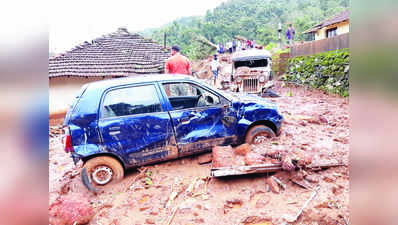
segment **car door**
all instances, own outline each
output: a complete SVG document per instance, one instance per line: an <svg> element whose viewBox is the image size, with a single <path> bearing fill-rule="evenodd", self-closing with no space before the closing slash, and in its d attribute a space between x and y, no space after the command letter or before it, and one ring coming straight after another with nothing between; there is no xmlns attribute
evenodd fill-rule
<svg viewBox="0 0 398 225"><path fill-rule="evenodd" d="M178 150L176 146L172 125L169 114L162 106L158 88L153 84L132 86L113 89L105 93L101 107L99 123L99 127L103 142L104 148L108 151L114 152L122 156L125 161L131 166L136 166L172 158L178 157Z"/></svg>
<svg viewBox="0 0 398 225"><path fill-rule="evenodd" d="M175 130L176 139L179 150L179 156L184 156L199 152L208 151L214 146L226 144L230 144L236 141L235 129L236 123L236 113L231 112L230 102L213 91L194 83L188 82L170 82L166 83L162 83L161 87L163 87L162 93L169 101L169 111Z"/></svg>

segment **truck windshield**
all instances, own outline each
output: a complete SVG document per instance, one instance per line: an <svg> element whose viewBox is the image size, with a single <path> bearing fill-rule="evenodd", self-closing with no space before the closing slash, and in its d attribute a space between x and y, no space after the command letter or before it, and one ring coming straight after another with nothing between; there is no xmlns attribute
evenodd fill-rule
<svg viewBox="0 0 398 225"><path fill-rule="evenodd" d="M259 60L240 61L236 61L234 64L234 66L236 69L240 67L247 67L251 68L258 67L267 67L268 65L268 59L261 59Z"/></svg>

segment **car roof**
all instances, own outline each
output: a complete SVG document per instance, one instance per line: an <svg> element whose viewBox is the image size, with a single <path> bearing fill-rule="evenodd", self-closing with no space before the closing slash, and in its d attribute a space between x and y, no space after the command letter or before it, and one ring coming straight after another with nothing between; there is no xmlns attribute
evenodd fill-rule
<svg viewBox="0 0 398 225"><path fill-rule="evenodd" d="M186 80L195 81L199 81L198 79L191 76L179 74L146 74L144 75L134 75L132 76L119 78L109 79L88 83L89 88L102 88L100 89L111 87L128 84L135 84L151 82L166 81L188 81Z"/></svg>
<svg viewBox="0 0 398 225"><path fill-rule="evenodd" d="M269 51L262 49L264 50L254 49L247 49L249 50L244 50L236 52L231 56L232 61L240 61L253 60L264 59L272 57L271 53Z"/></svg>

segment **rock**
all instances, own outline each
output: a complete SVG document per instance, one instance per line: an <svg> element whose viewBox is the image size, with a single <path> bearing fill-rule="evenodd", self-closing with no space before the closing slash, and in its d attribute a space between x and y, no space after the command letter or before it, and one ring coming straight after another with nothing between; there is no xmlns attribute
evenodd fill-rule
<svg viewBox="0 0 398 225"><path fill-rule="evenodd" d="M309 175L305 176L305 179L310 182L313 183L319 183L319 177L317 175L311 174L313 175Z"/></svg>
<svg viewBox="0 0 398 225"><path fill-rule="evenodd" d="M328 205L330 204L326 201L324 202L323 202L313 207L318 208L332 208Z"/></svg>
<svg viewBox="0 0 398 225"><path fill-rule="evenodd" d="M230 200L229 201L228 199L224 205L224 214L226 214L231 210L229 209L235 208L239 208L243 205L243 201L241 199L237 199L238 198Z"/></svg>
<svg viewBox="0 0 398 225"><path fill-rule="evenodd" d="M261 198L258 200L257 201L255 207L258 208L264 208L270 201L270 197L268 195L264 195L266 196L263 196L263 198Z"/></svg>
<svg viewBox="0 0 398 225"><path fill-rule="evenodd" d="M260 164L264 163L265 159L265 157L260 154L259 154L255 152L249 152L245 155L244 162L245 160L245 165L253 165Z"/></svg>
<svg viewBox="0 0 398 225"><path fill-rule="evenodd" d="M216 146L214 147L213 148L212 163L212 167L215 168L232 166L233 158L233 150L231 146Z"/></svg>
<svg viewBox="0 0 398 225"><path fill-rule="evenodd" d="M244 156L251 150L251 146L249 144L245 143L246 144L243 144L235 148L234 151L235 154Z"/></svg>
<svg viewBox="0 0 398 225"><path fill-rule="evenodd" d="M323 178L323 180L329 183L334 183L336 180L336 178L330 175L324 175Z"/></svg>
<svg viewBox="0 0 398 225"><path fill-rule="evenodd" d="M301 120L300 122L299 120L299 125L303 126L307 126L307 123L305 121Z"/></svg>
<svg viewBox="0 0 398 225"><path fill-rule="evenodd" d="M59 197L55 202L50 205L49 210L49 223L53 225L71 225L75 223L80 224L85 224L89 223L95 214L93 209L90 204L89 200L84 195L76 193L75 193Z"/></svg>
<svg viewBox="0 0 398 225"><path fill-rule="evenodd" d="M266 180L266 184L268 184L272 192L277 193L275 194L279 194L280 190L278 184L270 177L269 176Z"/></svg>
<svg viewBox="0 0 398 225"><path fill-rule="evenodd" d="M262 223L267 224L271 222L272 220L272 218L267 217L267 218L256 216L249 216L247 217L240 222L244 224L245 225L254 224L258 224Z"/></svg>
<svg viewBox="0 0 398 225"><path fill-rule="evenodd" d="M293 171L295 169L295 165L292 163L292 159L288 156L287 155L283 157L282 160L282 169L288 171Z"/></svg>
<svg viewBox="0 0 398 225"><path fill-rule="evenodd" d="M197 223L196 224L200 223L204 223L205 222L203 218L196 218L192 220L194 221L193 222Z"/></svg>
<svg viewBox="0 0 398 225"><path fill-rule="evenodd" d="M152 207L148 204L146 204L144 205L139 207L140 212L141 211L144 211Z"/></svg>
<svg viewBox="0 0 398 225"><path fill-rule="evenodd" d="M319 116L319 121L324 124L328 124L329 123L327 119L322 115Z"/></svg>
<svg viewBox="0 0 398 225"><path fill-rule="evenodd" d="M333 194L337 195L342 194L343 190L342 192L343 186L339 185L334 185L332 188L332 190Z"/></svg>
<svg viewBox="0 0 398 225"><path fill-rule="evenodd" d="M154 220L149 218L148 217L145 221L145 223L150 224L155 224Z"/></svg>
<svg viewBox="0 0 398 225"><path fill-rule="evenodd" d="M205 153L207 154L200 155L198 158L198 164L203 164L208 163L212 161L212 153Z"/></svg>

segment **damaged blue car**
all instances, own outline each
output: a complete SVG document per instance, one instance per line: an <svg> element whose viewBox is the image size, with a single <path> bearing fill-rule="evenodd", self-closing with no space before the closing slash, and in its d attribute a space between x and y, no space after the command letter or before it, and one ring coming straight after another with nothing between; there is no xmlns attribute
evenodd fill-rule
<svg viewBox="0 0 398 225"><path fill-rule="evenodd" d="M275 104L258 96L244 95L238 96L218 90L199 80L185 75L163 75L145 75L133 77L112 79L90 83L84 86L72 104L64 120L65 135L65 151L70 153L75 163L82 160L91 184L98 187L121 180L126 169L154 163L212 150L212 147L219 145L238 145L244 143L260 143L270 138L280 134L283 118Z"/></svg>

